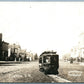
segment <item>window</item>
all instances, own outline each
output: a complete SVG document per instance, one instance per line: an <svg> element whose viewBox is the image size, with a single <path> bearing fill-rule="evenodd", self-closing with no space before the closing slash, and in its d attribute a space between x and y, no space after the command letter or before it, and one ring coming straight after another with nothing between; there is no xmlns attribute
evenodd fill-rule
<svg viewBox="0 0 84 84"><path fill-rule="evenodd" d="M43 62L46 63L50 63L50 57L48 56L44 56Z"/></svg>
<svg viewBox="0 0 84 84"><path fill-rule="evenodd" d="M53 64L57 63L57 57L53 57L55 56L51 57L51 63Z"/></svg>
<svg viewBox="0 0 84 84"><path fill-rule="evenodd" d="M39 58L39 63L42 63L42 58Z"/></svg>

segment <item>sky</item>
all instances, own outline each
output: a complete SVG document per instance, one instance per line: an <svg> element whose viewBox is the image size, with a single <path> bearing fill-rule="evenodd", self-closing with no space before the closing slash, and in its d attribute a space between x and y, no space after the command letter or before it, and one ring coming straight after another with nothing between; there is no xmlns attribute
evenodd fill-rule
<svg viewBox="0 0 84 84"><path fill-rule="evenodd" d="M84 2L0 2L0 33L4 34L3 35L3 40L11 44L12 43L16 43L20 44L22 49L27 49L27 51L36 52L37 54L41 54L43 51L48 50L52 50L57 51L60 56L64 53L69 52L72 47L76 45L77 45L78 41L78 35L82 32L84 31Z"/></svg>

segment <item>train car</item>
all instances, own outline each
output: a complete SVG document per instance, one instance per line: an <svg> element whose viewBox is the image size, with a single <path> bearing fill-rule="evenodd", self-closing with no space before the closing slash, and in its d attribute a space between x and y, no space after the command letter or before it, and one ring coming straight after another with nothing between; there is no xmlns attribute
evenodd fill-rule
<svg viewBox="0 0 84 84"><path fill-rule="evenodd" d="M51 51L45 51L40 55L39 60L39 70L45 73L46 74L58 74L59 62L59 55L56 54L58 53Z"/></svg>

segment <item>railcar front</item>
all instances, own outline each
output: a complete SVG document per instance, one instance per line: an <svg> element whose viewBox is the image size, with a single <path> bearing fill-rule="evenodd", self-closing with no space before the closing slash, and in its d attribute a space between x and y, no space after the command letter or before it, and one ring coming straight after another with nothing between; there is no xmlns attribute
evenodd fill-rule
<svg viewBox="0 0 84 84"><path fill-rule="evenodd" d="M44 53L40 55L39 60L39 70L45 73L46 74L58 74L59 62L59 55L56 54L56 53L50 52L52 53Z"/></svg>

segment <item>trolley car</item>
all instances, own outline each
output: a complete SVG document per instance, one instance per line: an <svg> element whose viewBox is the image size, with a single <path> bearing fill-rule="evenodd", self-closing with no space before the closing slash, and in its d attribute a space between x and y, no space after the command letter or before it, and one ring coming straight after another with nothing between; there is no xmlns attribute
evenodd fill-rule
<svg viewBox="0 0 84 84"><path fill-rule="evenodd" d="M56 52L50 51L45 51L40 55L39 60L39 70L45 73L46 74L58 74L59 62L59 55L56 54Z"/></svg>

